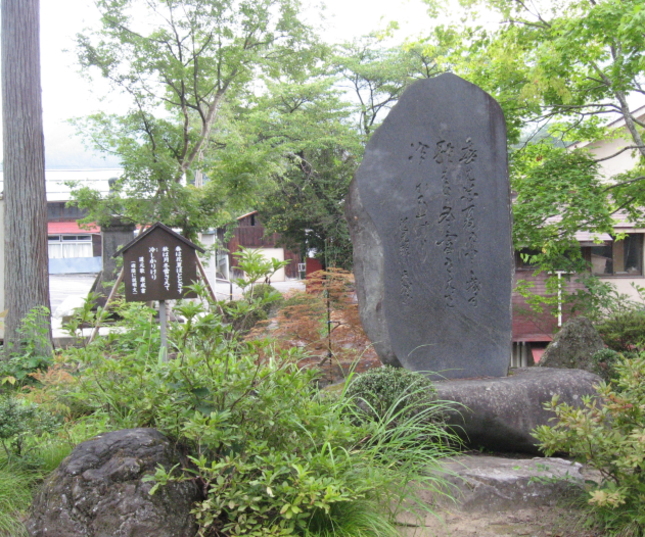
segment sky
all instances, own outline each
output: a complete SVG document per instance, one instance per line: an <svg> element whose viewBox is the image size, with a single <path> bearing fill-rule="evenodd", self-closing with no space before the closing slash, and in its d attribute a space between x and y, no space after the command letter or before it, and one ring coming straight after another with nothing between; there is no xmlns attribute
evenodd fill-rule
<svg viewBox="0 0 645 537"><path fill-rule="evenodd" d="M41 0L41 71L46 159L47 169L118 167L118 161L113 158L107 160L85 149L82 139L75 135L75 130L68 122L71 118L82 117L101 110L116 112L127 109L127 101L114 95L105 97L109 92L106 84L96 80L91 82L81 75L73 52L75 35L85 28L98 26L98 14L91 0ZM421 0L325 0L327 19L324 37L331 42L342 42L385 26L388 21L395 20L401 25L400 36L420 34L431 25L431 19L426 13L426 7Z"/></svg>

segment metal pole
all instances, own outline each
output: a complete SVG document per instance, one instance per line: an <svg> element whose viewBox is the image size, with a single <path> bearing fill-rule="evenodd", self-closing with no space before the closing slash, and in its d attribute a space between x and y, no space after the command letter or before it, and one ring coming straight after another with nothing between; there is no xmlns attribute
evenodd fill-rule
<svg viewBox="0 0 645 537"><path fill-rule="evenodd" d="M166 304L165 300L160 300L159 303L160 325L161 341L161 347L166 349L165 361L168 361L167 352L167 337L166 333L167 327L167 317Z"/></svg>

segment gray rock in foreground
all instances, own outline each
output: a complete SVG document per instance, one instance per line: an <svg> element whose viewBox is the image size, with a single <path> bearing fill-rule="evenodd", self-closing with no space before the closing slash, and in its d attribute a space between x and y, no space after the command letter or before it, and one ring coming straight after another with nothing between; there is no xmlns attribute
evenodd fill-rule
<svg viewBox="0 0 645 537"><path fill-rule="evenodd" d="M447 460L442 466L446 473L442 476L449 481L448 493L455 498L460 512L494 511L511 510L555 505L566 496L570 496L571 487L582 487L586 479L600 480L599 474L578 463L558 458L511 459L484 455L462 455ZM436 497L439 502L449 507L454 504L440 497Z"/></svg>
<svg viewBox="0 0 645 537"><path fill-rule="evenodd" d="M169 469L177 463L186 464L184 458L167 438L154 429L128 429L104 434L78 445L46 482L35 498L27 525L31 537L193 537L197 530L194 518L189 513L193 503L201 497L195 482L172 483L158 489L154 495L148 494L154 483L142 482L142 477L153 473L159 464Z"/></svg>
<svg viewBox="0 0 645 537"><path fill-rule="evenodd" d="M574 406L582 406L582 396L597 394L594 386L602 382L598 376L583 370L542 368L533 367L513 370L510 377L444 381L436 383L438 400L457 401L456 410L448 415L448 421L462 437L468 446L503 452L521 452L538 454L537 441L529 434L539 425L549 425L553 423L548 420L556 415L542 407L558 393L560 400Z"/></svg>

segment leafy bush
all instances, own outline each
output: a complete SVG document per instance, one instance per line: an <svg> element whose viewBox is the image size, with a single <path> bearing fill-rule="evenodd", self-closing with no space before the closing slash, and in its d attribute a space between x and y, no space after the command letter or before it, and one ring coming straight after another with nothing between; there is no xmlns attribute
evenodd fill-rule
<svg viewBox="0 0 645 537"><path fill-rule="evenodd" d="M12 394L1 394L0 399L0 442L9 461L15 457L22 458L26 457L25 448L29 440L55 430L59 422L56 418L33 403L22 399L18 399Z"/></svg>
<svg viewBox="0 0 645 537"><path fill-rule="evenodd" d="M645 354L632 358L619 359L615 366L617 377L614 384L602 383L598 388L598 398L587 397L583 399L584 408L575 408L559 402L556 395L546 408L555 412L558 420L553 427L541 426L536 429L535 436L541 443L541 449L548 455L559 452L566 452L578 460L589 464L602 473L602 482L590 490L589 504L593 507L601 522L611 534L626 536L641 536L645 531Z"/></svg>
<svg viewBox="0 0 645 537"><path fill-rule="evenodd" d="M620 353L610 348L606 348L598 351L593 354L591 359L592 371L599 376L606 382L610 382L617 379L617 373L615 369L616 364L621 357Z"/></svg>
<svg viewBox="0 0 645 537"><path fill-rule="evenodd" d="M297 367L303 352L296 348L281 349L271 340L244 340L222 313L227 305L217 302L181 302L176 307L185 322L169 324L168 336L174 359L165 362L158 346L158 333L146 308L137 307L125 313L132 332L101 337L83 349L70 350L65 357L77 372L73 383L42 375L41 399L56 408L69 406L66 434L79 436L79 424L91 431L99 425L108 430L135 427L155 427L186 447L194 466L181 472L160 470L151 478L157 488L173 480L197 480L204 492L204 499L193 507L203 536L321 536L334 535L378 537L398 534L393 519L399 509L421 512L426 506L415 497L419 489L438 488L442 482L432 470L443 456L450 454L445 432L428 419L435 407L423 404L421 410L385 413L380 419L363 420L352 399L343 393L335 395L316 389L317 371ZM82 402L83 416L77 412Z"/></svg>
<svg viewBox="0 0 645 537"><path fill-rule="evenodd" d="M356 419L355 409L347 397L336 398L316 390L313 381L317 372L296 367L291 356L274 355L266 364L258 363L250 345L244 354L231 355L227 352L209 355L187 352L167 363L152 361L143 363L133 355L88 363L77 382L68 386L68 396L83 398L97 416L108 414L111 429L145 426L155 427L188 447L195 467L184 475L160 470L154 478L160 486L171 480L198 479L207 497L194 508L203 534L234 535L331 535L337 521L360 507L360 516L351 515L347 525L356 524L357 518L370 521L373 528L389 527L389 533L394 534L389 509L422 486L433 486L436 479L426 474L448 450L442 441L419 446L419 437L428 436L429 428L422 412L393 424L386 420L363 423ZM371 530L361 522L361 532L347 535L381 536L389 534L384 529Z"/></svg>
<svg viewBox="0 0 645 537"><path fill-rule="evenodd" d="M371 369L355 377L347 389L347 395L353 398L359 409L370 419L382 419L391 412L398 419L406 419L421 412L429 413L428 418L438 423L443 423L443 416L441 406L436 401L436 390L432 382L422 374L401 368L396 368L389 366ZM435 412L427 412L431 409Z"/></svg>
<svg viewBox="0 0 645 537"><path fill-rule="evenodd" d="M20 337L19 350L11 352L8 357L0 360L0 379L4 385L5 383L21 385L30 383L31 379L30 375L40 369L46 369L52 362L52 354L44 349L51 349L48 327L47 323L43 323L43 318L49 319L50 312L44 305L33 309L23 318L17 331Z"/></svg>
<svg viewBox="0 0 645 537"><path fill-rule="evenodd" d="M604 342L609 348L619 352L640 351L645 349L645 310L639 309L633 309L622 312L616 313L608 317L601 322L596 327Z"/></svg>

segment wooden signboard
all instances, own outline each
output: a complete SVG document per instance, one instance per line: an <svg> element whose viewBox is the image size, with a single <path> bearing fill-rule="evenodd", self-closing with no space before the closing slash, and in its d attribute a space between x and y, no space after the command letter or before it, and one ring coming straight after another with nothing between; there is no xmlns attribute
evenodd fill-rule
<svg viewBox="0 0 645 537"><path fill-rule="evenodd" d="M184 298L196 298L195 293L188 290L187 286L197 282L197 251L204 252L204 250L161 223L156 223L120 250L115 255L123 255L123 273L126 301L139 301L143 302L173 300Z"/></svg>

